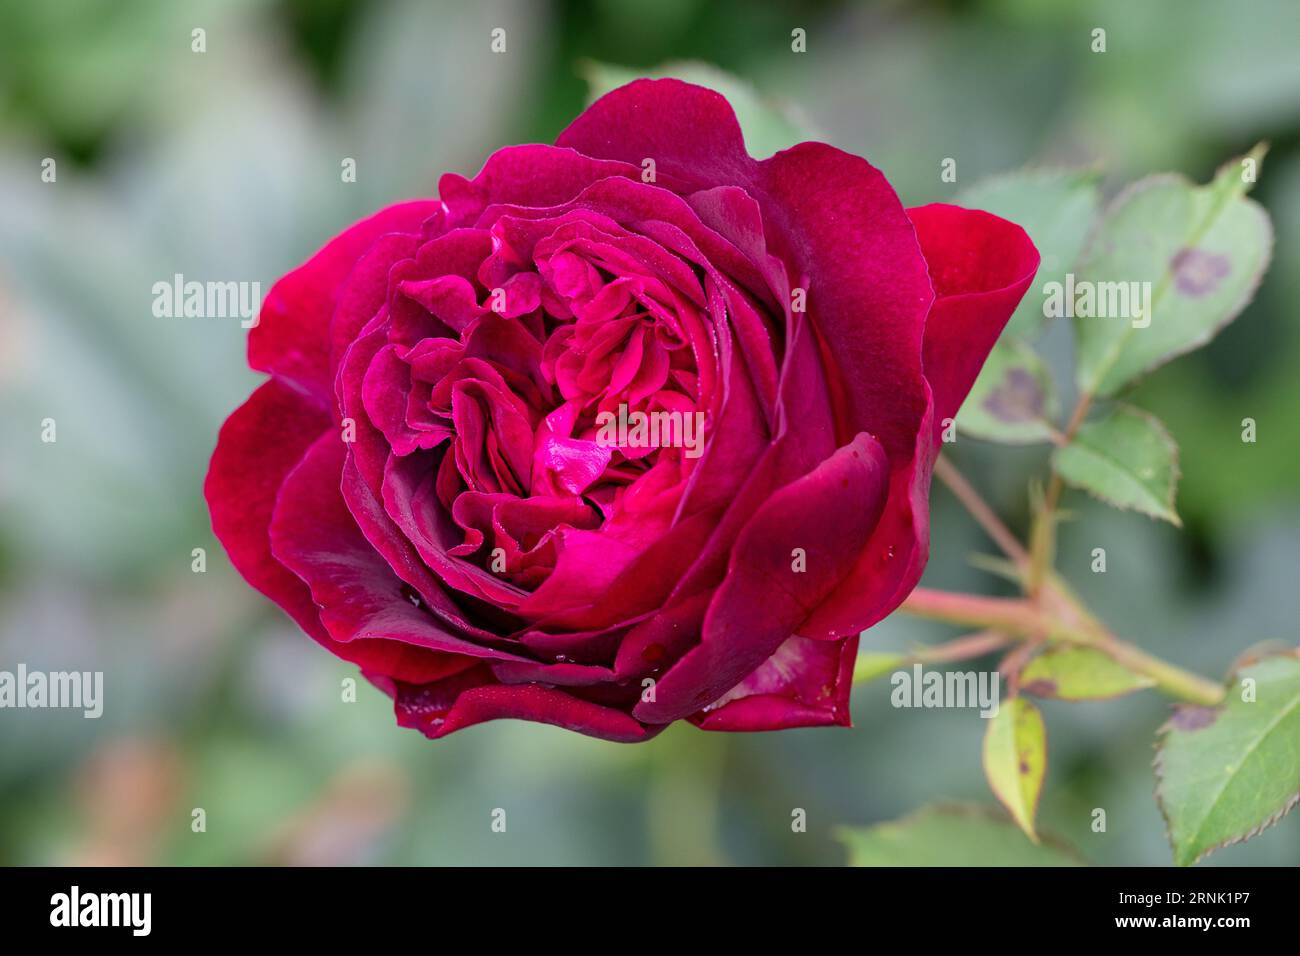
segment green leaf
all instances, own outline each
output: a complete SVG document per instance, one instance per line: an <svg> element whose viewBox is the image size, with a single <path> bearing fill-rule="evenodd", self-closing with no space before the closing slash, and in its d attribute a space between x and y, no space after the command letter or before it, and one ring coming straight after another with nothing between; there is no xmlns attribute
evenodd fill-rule
<svg viewBox="0 0 1300 956"><path fill-rule="evenodd" d="M1001 811L983 807L960 805L938 805L924 808L902 819L867 827L840 827L835 835L848 847L850 866L1078 866L1084 863L1070 847L1054 837L1045 836L1037 843L1029 841Z"/></svg>
<svg viewBox="0 0 1300 956"><path fill-rule="evenodd" d="M856 659L853 680L854 685L871 681L890 673L910 659L906 655L894 653L880 652L860 652Z"/></svg>
<svg viewBox="0 0 1300 956"><path fill-rule="evenodd" d="M1265 149L1260 145L1248 156L1224 165L1212 183L1200 188L1175 175L1154 176L1134 184L1114 200L1085 252L1072 297L1067 286L1061 290L1060 305L1073 310L1078 348L1077 382L1081 391L1108 397L1140 375L1207 342L1248 304L1271 256L1272 229L1266 212L1244 195L1252 183L1243 182L1243 164L1252 160L1256 171ZM1149 296L1149 316L1138 307ZM1086 301L1089 290L1093 291L1091 306Z"/></svg>
<svg viewBox="0 0 1300 956"><path fill-rule="evenodd" d="M1055 387L1046 365L1033 349L1019 339L1003 338L993 348L975 384L961 408L957 420L958 431L979 438L1011 444L1023 444L1050 441L1054 430L1052 424L1059 412Z"/></svg>
<svg viewBox="0 0 1300 956"><path fill-rule="evenodd" d="M1085 647L1055 647L1035 657L1021 672L1021 686L1024 691L1038 696L1069 700L1094 700L1110 698L1153 686L1155 681L1143 675L1133 673L1099 650Z"/></svg>
<svg viewBox="0 0 1300 956"><path fill-rule="evenodd" d="M1165 817L1176 865L1190 865L1215 849L1247 839L1276 822L1300 801L1300 657L1289 655L1264 659L1238 672L1237 681L1229 686L1225 703L1217 708L1182 705L1161 731L1156 760L1157 800ZM1247 681L1253 681L1253 701L1243 699Z"/></svg>
<svg viewBox="0 0 1300 956"><path fill-rule="evenodd" d="M1056 451L1053 464L1061 478L1118 508L1135 510L1181 527L1181 521L1173 508L1179 474L1177 445L1157 418L1133 407L1120 405L1104 418L1082 426L1069 445Z"/></svg>
<svg viewBox="0 0 1300 956"><path fill-rule="evenodd" d="M1008 323L1007 334L1032 338L1044 322L1043 299L1039 292L1046 282L1061 280L1074 267L1100 210L1099 174L1093 170L1027 169L981 181L958 194L955 203L966 207L985 210L1022 226L1040 252L1041 262L1035 282Z"/></svg>
<svg viewBox="0 0 1300 956"><path fill-rule="evenodd" d="M586 60L579 68L589 85L590 100L594 100L614 89L640 78L674 78L710 88L726 97L734 109L743 133L748 151L755 157L762 158L811 138L808 126L790 107L775 103L760 96L750 84L709 64L693 61L673 61L649 70L643 70Z"/></svg>
<svg viewBox="0 0 1300 956"><path fill-rule="evenodd" d="M1041 714L1031 702L1022 697L1015 697L1003 703L997 714L989 720L983 744L983 766L991 789L1026 835L1037 843L1034 820L1046 768L1046 734Z"/></svg>

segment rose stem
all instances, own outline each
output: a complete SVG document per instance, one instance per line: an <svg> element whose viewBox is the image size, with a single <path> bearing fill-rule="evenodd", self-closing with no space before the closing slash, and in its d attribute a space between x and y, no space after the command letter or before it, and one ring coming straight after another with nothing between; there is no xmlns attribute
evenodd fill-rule
<svg viewBox="0 0 1300 956"><path fill-rule="evenodd" d="M1052 641L1096 648L1134 672L1150 677L1159 689L1176 698L1200 704L1213 705L1220 703L1225 693L1219 684L1159 659L1119 639L1086 614L1079 622L1068 622L1046 611L1035 602L1023 599L990 597L916 588L899 609L911 615L958 625L979 627L1025 639L1045 638Z"/></svg>
<svg viewBox="0 0 1300 956"><path fill-rule="evenodd" d="M936 645L920 645L912 648L908 653L897 655L901 658L896 666L903 666L915 663L948 663L980 657L1006 646L1015 640L1011 636L993 631L980 631ZM866 683L880 674L859 670L854 673L854 684Z"/></svg>
<svg viewBox="0 0 1300 956"><path fill-rule="evenodd" d="M899 609L911 615L966 626L972 626L1023 639L1044 639L1095 647L1129 669L1153 679L1159 689L1176 698L1200 704L1215 705L1222 701L1225 691L1220 684L1168 663L1118 638L1085 609L1079 600L1049 570L1042 570L1042 589L1032 594L1028 600L989 597L916 588ZM1012 561L1023 569L1033 558L958 470L942 457L936 463L935 472ZM1061 493L1060 477L1054 473L1046 494L1043 519L1049 523ZM1091 405L1091 395L1081 396L1066 433L1073 437Z"/></svg>
<svg viewBox="0 0 1300 956"><path fill-rule="evenodd" d="M1032 596L1037 595L1047 580L1054 559L1056 513L1063 490L1063 481L1053 466L1045 494L1042 509L1034 524L1026 586L1027 592ZM1080 395L1062 436L1061 447L1068 445L1074 438L1085 419L1094 399L1092 392L1086 391Z"/></svg>
<svg viewBox="0 0 1300 956"><path fill-rule="evenodd" d="M1017 566L1023 568L1029 561L1029 553L973 487L947 458L940 456L935 463L934 472L990 537Z"/></svg>

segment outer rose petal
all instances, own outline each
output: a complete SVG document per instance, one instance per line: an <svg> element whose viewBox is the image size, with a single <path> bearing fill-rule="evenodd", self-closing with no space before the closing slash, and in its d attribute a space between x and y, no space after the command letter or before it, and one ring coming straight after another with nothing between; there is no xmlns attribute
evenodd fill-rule
<svg viewBox="0 0 1300 956"><path fill-rule="evenodd" d="M913 474L897 477L891 503L872 544L853 572L805 625L804 634L820 637L849 633L870 626L896 607L919 581L928 552L928 490L931 463L944 418L955 416L993 345L1034 277L1040 257L1022 228L986 213L940 204L910 210L938 296L926 324L923 355L926 375L934 394L933 422L919 430ZM869 601L872 591L880 596Z"/></svg>
<svg viewBox="0 0 1300 956"><path fill-rule="evenodd" d="M276 560L271 553L268 530L277 493L287 474L295 467L310 446L332 424L325 410L283 383L273 379L262 384L243 405L236 409L221 427L204 486L215 535L222 542L235 568L250 584L284 609L307 633L319 640L328 640L306 585Z"/></svg>
<svg viewBox="0 0 1300 956"><path fill-rule="evenodd" d="M856 565L800 628L799 634L818 639L832 639L861 632L883 619L896 608L918 583L928 558L929 548L929 520L928 503L933 463L936 450L932 435L929 407L916 437L914 454L907 466L892 472L888 503L871 539L858 557Z"/></svg>
<svg viewBox="0 0 1300 956"><path fill-rule="evenodd" d="M251 368L268 372L318 397L321 402L329 401L333 393L330 375L330 324L341 287L361 257L382 236L391 232L418 233L421 223L442 208L437 201L414 201L392 205L355 224L331 240L308 261L276 282L265 297L258 323L249 333L248 358Z"/></svg>
<svg viewBox="0 0 1300 956"><path fill-rule="evenodd" d="M739 124L727 99L714 91L675 79L651 80L642 78L601 96L557 137L556 146L572 148L588 156L618 160L639 167L645 158L655 159L657 179L665 177L701 188L744 183L751 177L755 163L746 151Z"/></svg>
<svg viewBox="0 0 1300 956"><path fill-rule="evenodd" d="M822 641L796 636L787 639L767 661L714 705L689 719L705 730L734 731L761 731L825 725L850 726L849 698L859 638L855 635L836 641Z"/></svg>
<svg viewBox="0 0 1300 956"><path fill-rule="evenodd" d="M726 578L712 598L703 623L701 641L670 668L657 683L655 701L642 701L632 712L638 719L659 724L684 717L715 701L767 660L843 577L871 535L884 507L888 480L887 463L880 444L862 433L808 474L782 488L760 507L735 542ZM792 563L795 547L806 551L806 569L797 572Z"/></svg>
<svg viewBox="0 0 1300 956"><path fill-rule="evenodd" d="M1023 228L988 213L945 204L934 204L908 210L926 259L937 296L926 324L923 349L924 369L934 395L935 431L940 432L944 418L954 417L971 388L990 351L1035 276L1041 258Z"/></svg>
<svg viewBox="0 0 1300 956"><path fill-rule="evenodd" d="M320 436L332 428L325 411L288 386L273 378L258 388L247 402L232 414L221 429L204 487L215 534L225 547L234 566L251 585L275 602L317 641L343 659L412 680L427 680L442 671L399 645L364 640L348 646L332 640L322 624L308 587L271 554L269 528L276 498L285 479Z"/></svg>
<svg viewBox="0 0 1300 956"><path fill-rule="evenodd" d="M393 697L399 725L418 728L430 738L439 738L469 726L496 719L511 718L550 724L592 736L618 742L635 742L651 739L662 727L646 727L622 711L581 699L560 689L533 684L507 685L492 683L491 675L480 669L476 669L419 687L367 675Z"/></svg>
<svg viewBox="0 0 1300 956"><path fill-rule="evenodd" d="M933 294L921 251L902 205L883 175L864 160L820 143L803 143L762 162L760 185L770 200L763 209L788 245L768 243L800 267L806 276L808 313L823 343L823 359L842 431L839 440L863 430L879 438L895 466L904 465L911 456L914 437L928 406L921 362L922 335Z"/></svg>

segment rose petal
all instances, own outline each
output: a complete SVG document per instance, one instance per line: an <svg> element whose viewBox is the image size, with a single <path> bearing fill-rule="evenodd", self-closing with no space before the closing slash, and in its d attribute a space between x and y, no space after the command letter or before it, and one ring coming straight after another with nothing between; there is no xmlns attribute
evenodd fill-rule
<svg viewBox="0 0 1300 956"><path fill-rule="evenodd" d="M276 282L265 297L258 324L249 332L248 359L251 368L271 373L328 402L333 393L330 372L330 324L342 285L365 252L385 233L418 233L422 223L442 207L435 201L411 201L390 206L344 230L302 265Z"/></svg>
<svg viewBox="0 0 1300 956"><path fill-rule="evenodd" d="M772 202L764 205L764 214L775 227L768 244L806 276L807 311L822 340L827 367L836 370L829 382L843 428L852 434L862 430L878 437L894 463L903 464L912 454L915 434L928 404L921 362L922 335L933 294L914 231L898 198L882 174L864 160L820 143L805 143L782 152L761 164L760 187Z"/></svg>
<svg viewBox="0 0 1300 956"><path fill-rule="evenodd" d="M836 641L819 641L797 636L789 638L752 674L712 705L690 719L702 729L718 731L761 731L825 725L850 726L849 698L859 638L855 635Z"/></svg>
<svg viewBox="0 0 1300 956"><path fill-rule="evenodd" d="M233 565L251 585L283 608L305 631L320 640L328 639L305 584L275 559L271 552L268 530L277 493L287 474L295 467L315 440L332 425L324 409L286 384L274 379L263 383L222 425L203 488L215 534L225 547Z"/></svg>
<svg viewBox="0 0 1300 956"><path fill-rule="evenodd" d="M330 375L335 381L336 398L338 388L337 373L343 357L350 345L385 305L388 294L390 273L397 263L410 259L420 247L421 236L403 233L392 233L380 237L358 261L341 290L330 326Z"/></svg>
<svg viewBox="0 0 1300 956"><path fill-rule="evenodd" d="M416 606L409 597L413 593L368 543L345 506L339 489L346 452L344 443L331 430L317 440L282 484L270 525L271 548L277 559L306 582L320 611L320 619L332 638L340 643L365 642L383 648L396 662L406 657L450 674L462 670L478 657L511 656L466 640L443 627L426 608ZM392 675L396 672L369 662L365 669Z"/></svg>
<svg viewBox="0 0 1300 956"><path fill-rule="evenodd" d="M932 437L930 413L928 409L915 440L914 454L905 467L895 468L891 474L888 500L881 519L859 556L854 567L800 628L801 635L820 639L834 639L859 633L889 615L915 587L924 569L929 553L929 492L935 449Z"/></svg>
<svg viewBox="0 0 1300 956"><path fill-rule="evenodd" d="M934 395L934 427L936 435L942 431L944 419L955 417L991 349L1034 278L1041 258L1023 228L986 212L944 204L933 204L909 210L937 295L926 324L924 339L924 370Z"/></svg>
<svg viewBox="0 0 1300 956"><path fill-rule="evenodd" d="M487 683L491 678L476 671L471 680L466 673L448 679L444 688L438 683L416 686L399 682L387 682L386 688L394 698L399 723L403 726L416 727L429 737L435 739L482 722L510 718L549 724L595 737L618 742L638 742L653 738L661 728L645 726L624 712L584 700L559 689L534 684L506 685ZM463 684L475 682L479 685L465 688Z"/></svg>
<svg viewBox="0 0 1300 956"><path fill-rule="evenodd" d="M718 699L768 659L851 568L881 515L888 481L888 464L880 443L861 433L811 472L782 488L763 504L735 541L725 580L715 594L704 620L701 643L684 655L658 682L655 701L639 703L633 712L638 719L657 724L681 718ZM797 570L794 549L803 549L807 566Z"/></svg>
<svg viewBox="0 0 1300 956"><path fill-rule="evenodd" d="M410 586L430 610L453 631L479 643L491 646L502 642L498 636L471 623L462 608L454 603L409 542L388 516L381 503L360 475L353 457L349 456L343 465L342 490L345 503L366 539L398 576Z"/></svg>
<svg viewBox="0 0 1300 956"><path fill-rule="evenodd" d="M662 181L665 176L701 188L745 182L753 165L744 145L743 135L729 102L719 93L674 79L638 79L599 98L557 137L556 146L571 148L590 156L624 161L637 167L647 158L655 160L657 180Z"/></svg>
<svg viewBox="0 0 1300 956"><path fill-rule="evenodd" d="M333 640L323 625L308 586L272 554L269 531L277 495L285 481L321 435L337 441L327 414L290 386L274 379L263 384L223 425L205 483L205 495L211 512L214 533L226 548L233 564L248 582L285 610L304 631L336 655L367 668L411 680L427 680L447 672L445 660L389 642L362 640L347 645Z"/></svg>
<svg viewBox="0 0 1300 956"><path fill-rule="evenodd" d="M472 224L489 204L507 204L520 203L531 206L554 206L568 201L593 182L610 176L639 177L640 169L635 165L592 158L577 151L546 145L530 144L500 149L490 156L480 172L471 181L455 174L446 174L439 180L439 194L451 212L452 219L457 225Z"/></svg>

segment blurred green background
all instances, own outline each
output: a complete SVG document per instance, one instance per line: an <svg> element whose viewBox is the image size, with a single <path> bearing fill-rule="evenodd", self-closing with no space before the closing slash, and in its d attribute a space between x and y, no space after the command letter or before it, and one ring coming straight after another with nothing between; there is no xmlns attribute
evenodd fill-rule
<svg viewBox="0 0 1300 956"><path fill-rule="evenodd" d="M432 743L394 726L387 699L362 681L357 703L341 702L340 680L351 675L236 576L210 531L200 488L219 423L255 386L238 320L153 318L151 285L180 271L189 278L273 281L351 220L395 199L430 194L441 171L472 174L497 145L550 140L586 103L585 60L642 68L683 57L711 61L789 105L824 139L881 166L908 204L949 198L981 177L1029 164L1098 164L1109 190L1146 173L1174 169L1200 180L1263 137L1274 144L1255 194L1275 219L1275 261L1253 305L1208 348L1157 373L1141 386L1137 402L1163 417L1182 446L1181 531L1070 496L1077 519L1062 530L1061 565L1092 605L1123 637L1215 677L1244 649L1264 640L1300 644L1300 320L1300 7L1292 0L1055 3L1035 0L858 4L611 0L511 3L171 0L0 1L0 668L104 670L107 707L97 722L70 711L0 711L0 863L843 863L833 827L892 820L936 799L991 803L979 766L983 723L973 711L895 711L885 680L856 689L853 728L723 737L677 726L645 746L615 745L540 726L499 721ZM1096 863L1163 864L1171 859L1153 796L1152 741L1168 705L1150 692L1106 704L1045 704L1051 753L1039 820ZM1027 484L1045 453L965 442L953 456L1021 530ZM996 592L1000 584L967 565L969 553L991 548L940 488L928 585ZM1216 864L1300 863L1300 813L1257 839L1211 857ZM864 650L950 636L940 627L895 616L866 635ZM1045 346L1055 364L1067 368L1070 341L1062 326ZM1089 574L1089 551L1106 546L1110 572ZM507 28L507 54L488 52L489 30ZM1239 420L1257 418L1259 442L1241 444ZM958 183L939 182L941 158L958 159ZM39 442L42 418L58 420L57 444ZM357 159L358 182L340 183L341 158ZM1107 809L1108 833L1090 832L1091 808ZM1107 29L1108 52L1090 53L1090 30ZM808 53L790 53L792 28L807 30ZM57 159L57 184L40 182L42 158ZM208 549L207 573L190 572L194 547ZM191 808L207 811L207 833L190 832ZM192 28L207 30L207 53L190 52ZM808 833L791 832L792 809L807 810ZM489 829L496 807L508 811L506 834Z"/></svg>

